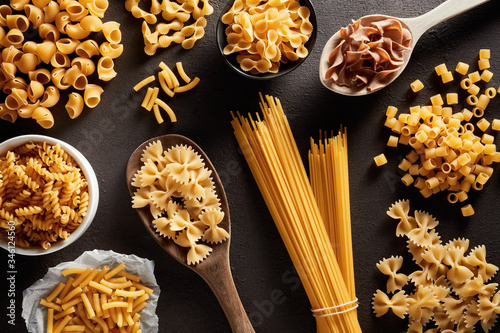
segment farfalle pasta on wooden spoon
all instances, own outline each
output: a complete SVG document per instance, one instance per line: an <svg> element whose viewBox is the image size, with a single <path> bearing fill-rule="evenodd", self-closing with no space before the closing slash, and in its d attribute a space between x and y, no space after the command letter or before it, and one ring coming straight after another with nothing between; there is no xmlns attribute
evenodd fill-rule
<svg viewBox="0 0 500 333"><path fill-rule="evenodd" d="M132 208L148 208L153 218L152 223L157 233L171 240L178 245L190 249L187 253L187 262L189 266L200 262L210 254L213 248L201 242L212 244L220 243L229 238L228 232L219 226L224 218L224 213L220 207L220 201L217 196L211 176L212 171L205 167L205 163L201 156L190 146L182 144L164 148L160 139L149 144L143 151L141 158L142 165L135 175L131 184L136 189L132 198Z"/></svg>
<svg viewBox="0 0 500 333"><path fill-rule="evenodd" d="M149 140L140 145L132 154L127 165L126 179L129 191L142 222L150 234L162 248L176 260L201 276L212 289L227 317L234 333L254 333L253 328L240 300L233 280L229 262L230 226L229 207L223 186L214 167L203 150L189 138L174 134L167 134Z"/></svg>

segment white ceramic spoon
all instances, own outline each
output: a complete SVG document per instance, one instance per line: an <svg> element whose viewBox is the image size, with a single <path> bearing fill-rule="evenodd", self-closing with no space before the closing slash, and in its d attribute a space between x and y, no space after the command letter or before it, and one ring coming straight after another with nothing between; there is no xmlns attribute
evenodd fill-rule
<svg viewBox="0 0 500 333"><path fill-rule="evenodd" d="M401 22L411 32L412 38L410 44L411 50L404 53L404 63L397 71L390 75L390 79L386 83L386 85L374 91L378 91L395 80L404 69L409 61L412 52L419 38L429 29L435 25L475 7L489 1L490 0L447 0L432 10L420 16L412 18L395 18ZM320 79L324 86L333 91L344 95L353 96L357 96L369 94L373 92L366 89L366 87L346 86L337 85L332 79L325 79L325 74L329 67L328 60L329 55L334 48L340 43L340 30L329 39L324 48L320 59L319 72ZM366 25L372 22L394 17L376 14L367 16L361 18L361 24Z"/></svg>

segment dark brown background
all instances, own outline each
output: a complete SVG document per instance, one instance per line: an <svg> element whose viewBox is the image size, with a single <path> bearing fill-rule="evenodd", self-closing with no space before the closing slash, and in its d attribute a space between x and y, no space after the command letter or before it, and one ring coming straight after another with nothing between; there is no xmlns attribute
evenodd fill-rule
<svg viewBox="0 0 500 333"><path fill-rule="evenodd" d="M44 275L49 267L75 259L85 250L108 249L127 254L131 253L154 260L156 264L156 277L162 290L157 310L161 332L230 332L229 325L216 299L203 280L165 254L143 227L131 205L125 181L125 169L128 158L135 148L149 138L167 133L178 133L193 139L205 150L220 174L229 200L232 220L231 259L233 276L242 301L258 332L315 332L315 325L307 298L293 270L293 266L232 133L229 111L254 112L258 110L258 92L281 98L302 154L306 156L310 136L317 138L319 130L337 130L342 123L348 128L353 243L357 293L360 302L359 319L364 332L403 332L407 322L391 315L376 319L371 310L371 298L376 289L385 287L385 278L374 266L380 259L394 255L403 255L410 262L403 240L395 237L395 223L384 214L388 207L399 198L411 199L411 208L430 212L441 222L437 229L445 242L456 237L469 237L472 246L486 244L488 261L500 265L500 244L497 239L500 179L496 172L482 192L471 197L477 215L466 219L461 217L459 206L448 204L442 194L425 201L414 188L406 188L399 180L397 165L408 149L404 147L388 149L385 144L390 132L383 125L386 106L393 105L403 110L412 105L427 103L427 98L441 90L432 69L443 61L452 69L460 60L474 65L480 48L490 48L492 55L493 86L500 85L500 1L493 1L431 29L419 41L409 65L401 77L386 89L365 97L348 98L332 93L323 87L318 78L318 61L324 44L335 31L363 15L378 13L404 17L420 15L440 4L440 0L410 1L406 0L352 1L314 0L318 22L318 36L313 52L299 68L284 77L266 81L250 80L239 76L227 67L218 53L214 27L225 3L212 0L215 11L208 19L205 37L191 50L184 50L177 46L161 51L151 58L142 51L141 22L124 10L123 1L112 1L104 19L120 21L125 53L115 61L118 77L104 85L105 92L97 108L85 110L79 119L70 120L61 106L54 111L56 122L52 129L44 130L32 121L22 119L14 124L0 121L0 141L22 134L35 133L53 136L76 146L89 160L96 171L100 187L99 209L92 225L76 243L55 254L38 257L17 256L17 319L15 329L7 325L5 273L1 273L0 306L0 331L25 332L25 324L20 316L22 291ZM201 83L191 91L171 98L161 95L177 113L178 123L157 125L153 116L140 107L144 92L134 93L132 87L142 79L157 72L160 60L172 67L181 60L188 75L200 77ZM500 103L497 97L486 111L486 119L500 118ZM409 84L419 77L427 88L416 96L409 93ZM390 162L381 168L374 167L373 157L384 151ZM6 272L7 252L1 251L1 272Z"/></svg>

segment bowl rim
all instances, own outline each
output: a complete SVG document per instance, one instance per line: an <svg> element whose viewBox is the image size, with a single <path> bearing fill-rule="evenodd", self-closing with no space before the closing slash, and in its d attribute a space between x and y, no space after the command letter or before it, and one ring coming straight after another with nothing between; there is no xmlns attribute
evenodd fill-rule
<svg viewBox="0 0 500 333"><path fill-rule="evenodd" d="M302 5L308 7L310 11L310 15L309 19L314 28L310 38L305 44L308 51L307 56L292 62L292 65L281 70L282 66L286 66L288 64L280 64L280 68L277 73L268 73L252 74L243 70L236 61L236 57L237 53L228 55L224 55L223 50L227 43L225 31L226 24L222 23L221 18L231 7L236 0L229 0L224 6L218 18L216 29L216 41L218 50L224 61L232 70L244 77L256 80L267 80L279 77L291 72L302 64L310 55L313 51L317 36L318 30L317 19L314 7L311 0L298 0Z"/></svg>
<svg viewBox="0 0 500 333"><path fill-rule="evenodd" d="M30 141L37 142L46 142L50 144L59 144L69 155L75 159L86 178L88 183L89 199L89 204L87 213L79 227L75 229L67 239L61 240L53 244L49 249L45 250L41 247L23 248L15 246L15 254L30 256L44 255L56 252L68 246L77 240L88 228L92 222L97 211L99 199L99 186L95 172L89 161L85 158L83 154L70 144L66 142L56 138L43 135L33 134L27 134L14 137L6 140L0 143L0 155L21 145ZM0 235L0 247L9 252L8 242L5 236Z"/></svg>

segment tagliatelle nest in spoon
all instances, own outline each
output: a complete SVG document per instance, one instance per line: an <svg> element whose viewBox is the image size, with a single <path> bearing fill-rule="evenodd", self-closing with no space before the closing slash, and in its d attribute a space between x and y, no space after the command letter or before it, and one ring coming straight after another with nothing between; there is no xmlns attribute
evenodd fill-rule
<svg viewBox="0 0 500 333"><path fill-rule="evenodd" d="M341 40L338 46L330 53L328 62L330 66L325 75L325 79L331 78L338 86L355 86L359 87L366 86L368 91L376 91L384 86L391 74L398 71L404 63L404 52L410 50L411 34L409 30L405 28L399 20L389 18L384 20L371 22L365 25L359 20L340 30L340 36Z"/></svg>
<svg viewBox="0 0 500 333"><path fill-rule="evenodd" d="M217 225L224 219L224 213L221 208L211 176L211 171L206 168L203 159L190 146L182 145L176 145L165 152L160 141L155 141L146 147L141 157L142 166L133 179L132 186L137 187L132 200L132 208L141 208L149 206L150 211L154 219L152 223L159 234L174 241L179 246L189 248L187 255L187 264L192 265L198 263L205 259L213 249L202 242L213 244L221 243L229 238L228 232Z"/></svg>

